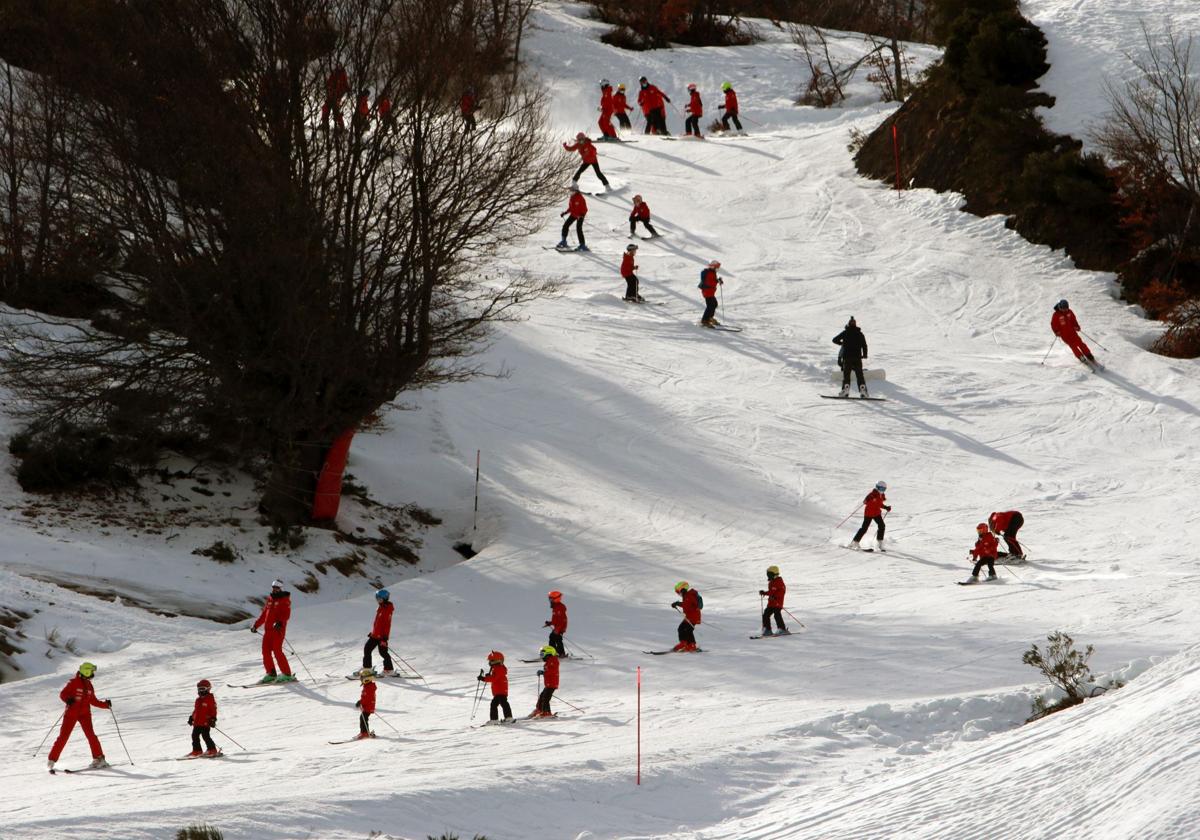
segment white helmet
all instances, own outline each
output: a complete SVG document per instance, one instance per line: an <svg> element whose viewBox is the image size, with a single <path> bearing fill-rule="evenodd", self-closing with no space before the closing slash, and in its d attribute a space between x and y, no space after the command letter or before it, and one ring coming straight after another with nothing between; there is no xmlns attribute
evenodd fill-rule
<svg viewBox="0 0 1200 840"><path fill-rule="evenodd" d="M599 84L601 88L609 87L612 85L608 79L601 79Z"/></svg>
<svg viewBox="0 0 1200 840"><path fill-rule="evenodd" d="M875 489L881 493L887 491L887 485L885 481L880 481L875 485Z"/></svg>
<svg viewBox="0 0 1200 840"><path fill-rule="evenodd" d="M283 589L284 585L282 581L278 579L273 580L271 585L272 589Z"/></svg>
<svg viewBox="0 0 1200 840"><path fill-rule="evenodd" d="M697 85L694 83L689 83L687 86L687 90L691 91L695 91L697 89Z"/></svg>

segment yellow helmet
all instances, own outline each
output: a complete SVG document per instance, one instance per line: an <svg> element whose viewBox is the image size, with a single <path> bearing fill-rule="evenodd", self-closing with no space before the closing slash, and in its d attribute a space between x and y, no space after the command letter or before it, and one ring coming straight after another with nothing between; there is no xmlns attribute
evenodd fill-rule
<svg viewBox="0 0 1200 840"><path fill-rule="evenodd" d="M780 570L777 565L773 565L767 568L767 574L772 575L778 576L780 574Z"/></svg>
<svg viewBox="0 0 1200 840"><path fill-rule="evenodd" d="M363 668L358 675L361 682L364 683L374 682L376 675L372 668Z"/></svg>
<svg viewBox="0 0 1200 840"><path fill-rule="evenodd" d="M675 585L674 590L677 594L688 589L691 587L687 581L680 581Z"/></svg>
<svg viewBox="0 0 1200 840"><path fill-rule="evenodd" d="M95 675L96 667L92 662L83 662L77 672L84 677L90 679Z"/></svg>
<svg viewBox="0 0 1200 840"><path fill-rule="evenodd" d="M550 656L558 656L557 649L549 645L546 645L541 648L540 653L541 657Z"/></svg>

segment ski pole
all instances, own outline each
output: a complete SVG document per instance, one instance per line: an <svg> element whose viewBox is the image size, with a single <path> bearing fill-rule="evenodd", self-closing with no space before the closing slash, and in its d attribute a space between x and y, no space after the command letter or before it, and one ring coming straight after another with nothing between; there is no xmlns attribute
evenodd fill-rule
<svg viewBox="0 0 1200 840"><path fill-rule="evenodd" d="M1040 364L1044 365L1046 360L1053 349L1058 340L1058 336L1056 334L1053 340L1052 338L1052 342L1044 357Z"/></svg>
<svg viewBox="0 0 1200 840"><path fill-rule="evenodd" d="M401 734L398 729L391 724L376 711L373 715L394 731L397 735Z"/></svg>
<svg viewBox="0 0 1200 840"><path fill-rule="evenodd" d="M586 713L585 710L577 706L566 700L560 696L556 696L556 700L581 713Z"/></svg>
<svg viewBox="0 0 1200 840"><path fill-rule="evenodd" d="M405 659L397 654L391 654L415 675L428 685L428 683L422 675Z"/></svg>
<svg viewBox="0 0 1200 840"><path fill-rule="evenodd" d="M839 529L852 517L858 512L858 510L864 506L864 503L860 503L855 509L836 526L835 527L835 531Z"/></svg>
<svg viewBox="0 0 1200 840"><path fill-rule="evenodd" d="M785 608L782 610L797 624L802 628L806 629L805 625L788 610Z"/></svg>
<svg viewBox="0 0 1200 840"><path fill-rule="evenodd" d="M36 757L53 731L55 727L57 727L62 720L65 714L65 710L50 728L43 740L36 749L32 757Z"/></svg>
<svg viewBox="0 0 1200 840"><path fill-rule="evenodd" d="M476 690L474 698L474 702L471 714L471 720L474 719L481 696L484 683L480 680L477 680ZM483 670L480 668L479 676L483 676Z"/></svg>
<svg viewBox="0 0 1200 840"><path fill-rule="evenodd" d="M1011 575L1019 581L1023 580L1019 576L1015 574L1009 566L1003 563L1000 563Z"/></svg>
<svg viewBox="0 0 1200 840"><path fill-rule="evenodd" d="M115 713L109 704L109 711L113 718L118 737L129 760L130 765L135 765L124 742Z"/></svg>
<svg viewBox="0 0 1200 840"><path fill-rule="evenodd" d="M246 748L225 732L214 725L212 728L214 729L244 751L246 751Z"/></svg>
<svg viewBox="0 0 1200 840"><path fill-rule="evenodd" d="M1080 330L1083 335L1094 343L1098 346L1103 350L1109 352L1107 348L1097 340L1093 337L1089 335L1084 331Z"/></svg>
<svg viewBox="0 0 1200 840"><path fill-rule="evenodd" d="M309 670L303 660L290 643L290 641L285 640L289 652L296 657L312 681L316 684L317 682L315 678Z"/></svg>
<svg viewBox="0 0 1200 840"><path fill-rule="evenodd" d="M580 656L584 658L594 659L595 657L591 653L584 649L576 643L572 642L568 642L564 637L564 645L568 645L571 650L577 651ZM570 654L572 657L576 656L575 652Z"/></svg>

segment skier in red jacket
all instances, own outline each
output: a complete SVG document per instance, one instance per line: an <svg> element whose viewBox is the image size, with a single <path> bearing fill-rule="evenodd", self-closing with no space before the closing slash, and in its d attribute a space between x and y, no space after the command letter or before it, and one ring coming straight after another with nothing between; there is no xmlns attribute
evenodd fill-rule
<svg viewBox="0 0 1200 840"><path fill-rule="evenodd" d="M677 629L679 641L673 648L674 651L687 652L693 652L698 650L694 632L694 628L701 623L701 613L703 606L703 600L697 591L691 588L689 582L681 581L675 585L674 590L681 598L671 604L674 609L682 609L683 619Z"/></svg>
<svg viewBox="0 0 1200 840"><path fill-rule="evenodd" d="M720 261L712 260L701 273L699 287L705 302L705 310L702 317L701 325L707 327L719 326L719 322L714 318L718 303L717 290L719 285L723 285L723 281L718 277L717 272L721 265Z"/></svg>
<svg viewBox="0 0 1200 840"><path fill-rule="evenodd" d="M198 757L202 755L213 758L222 754L216 746L211 735L211 728L217 725L217 702L211 694L211 681L202 678L197 684L197 696L193 712L187 720L192 729L191 739L192 749L188 757ZM201 747L201 737L207 746L207 751L202 754Z"/></svg>
<svg viewBox="0 0 1200 840"><path fill-rule="evenodd" d="M579 242L575 251L588 252L582 226L585 217L588 211L586 200L579 190L578 185L573 183L570 188L571 192L568 209L559 215L568 217L562 228L560 241L556 247L561 250L568 248L567 236L572 223L576 224L576 232Z"/></svg>
<svg viewBox="0 0 1200 840"><path fill-rule="evenodd" d="M613 98L613 91L609 80L605 79L600 81L601 94L600 111L601 115L598 121L598 125L605 140L614 140L618 139L611 120L614 109Z"/></svg>
<svg viewBox="0 0 1200 840"><path fill-rule="evenodd" d="M550 701L554 692L559 686L559 658L553 646L547 645L541 648L542 669L538 670L537 675L543 677L543 688L538 698L536 707L529 717L553 717L550 707Z"/></svg>
<svg viewBox="0 0 1200 840"><path fill-rule="evenodd" d="M576 136L576 143L569 145L564 143L563 148L568 151L578 151L582 162L572 178L572 183L577 183L581 175L589 166L593 168L598 178L605 187L609 188L609 183L599 167L597 150L595 146L585 133L579 132Z"/></svg>
<svg viewBox="0 0 1200 840"><path fill-rule="evenodd" d="M986 564L989 572L987 580L995 580L997 576L994 564L998 551L998 542L996 538L991 532L987 523L979 523L976 528L977 534L977 540L973 549L969 552L969 556L976 558L976 562L973 569L971 577L972 582L978 581L981 568Z"/></svg>
<svg viewBox="0 0 1200 840"><path fill-rule="evenodd" d="M1075 315L1071 310L1067 301L1063 298L1054 307L1054 313L1051 320L1051 327L1054 334L1064 342L1081 362L1095 364L1096 360L1087 344L1079 337L1080 327Z"/></svg>
<svg viewBox="0 0 1200 840"><path fill-rule="evenodd" d="M359 719L360 732L356 740L361 740L376 737L369 727L369 716L375 712L376 706L376 695L377 687L375 683L375 672L370 668L364 668L359 673L361 689L360 698L354 705L360 710Z"/></svg>
<svg viewBox="0 0 1200 840"><path fill-rule="evenodd" d="M567 610L562 601L562 593L556 590L548 593L549 604L552 612L551 619L544 623L544 627L551 627L548 644L555 649L559 657L567 657L563 638L568 626Z"/></svg>
<svg viewBox="0 0 1200 840"><path fill-rule="evenodd" d="M476 127L476 121L474 116L478 103L475 90L472 86L468 86L464 91L460 99L460 110L464 125L464 129L466 133L473 132Z"/></svg>
<svg viewBox="0 0 1200 840"><path fill-rule="evenodd" d="M703 104L696 85L692 83L687 86L690 96L689 104L684 109L689 115L685 121L685 131L687 136L694 136L703 140L700 127L699 120L703 115Z"/></svg>
<svg viewBox="0 0 1200 840"><path fill-rule="evenodd" d="M738 99L735 91L730 83L726 81L722 85L722 89L724 93L724 105L718 106L718 110L722 110L725 112L722 118L722 125L724 130L728 131L730 119L732 120L736 127L739 134L744 134L738 115L739 111Z"/></svg>
<svg viewBox="0 0 1200 840"><path fill-rule="evenodd" d="M349 91L350 87L347 73L344 66L338 64L330 74L326 82L326 95L321 112L323 129L328 127L328 119L330 111L334 111L336 123L339 129L344 129L344 123L341 111L341 101Z"/></svg>
<svg viewBox="0 0 1200 840"><path fill-rule="evenodd" d="M93 663L83 662L75 675L60 692L60 699L66 706L63 716L60 732L48 755L48 767L52 773L75 725L79 724L90 746L93 759L89 767L96 768L108 766L101 744L94 731L91 718L91 707L112 709L112 701L107 699L102 701L97 699L92 684L96 669Z"/></svg>
<svg viewBox="0 0 1200 840"><path fill-rule="evenodd" d="M988 521L989 526L992 532L1003 536L1008 550L1008 556L1017 560L1024 560L1025 558L1023 550L1016 537L1018 532L1024 523L1023 515L1018 511L1009 511L1005 512L994 512L990 514Z"/></svg>
<svg viewBox="0 0 1200 840"><path fill-rule="evenodd" d="M644 133L649 134L654 133L670 137L665 118L665 102L672 101L660 89L648 82L647 78L643 76L639 80L640 88L637 100L642 109L646 124Z"/></svg>
<svg viewBox="0 0 1200 840"><path fill-rule="evenodd" d="M634 237L637 223L641 222L650 233L652 238L657 238L660 236L651 223L651 210L640 194L632 197L633 208L629 216L630 230L630 238Z"/></svg>
<svg viewBox="0 0 1200 840"><path fill-rule="evenodd" d="M644 298L639 293L639 280L635 272L638 267L634 262L639 245L630 243L627 247L622 260L620 271L627 284L626 293L623 300L630 302L644 302Z"/></svg>
<svg viewBox="0 0 1200 840"><path fill-rule="evenodd" d="M760 596L767 596L767 606L762 615L763 630L761 635L766 636L791 634L782 618L786 589L786 585L781 576L779 566L771 565L766 572L768 583L767 589L759 591ZM770 625L770 621L773 616L777 630L773 635Z"/></svg>
<svg viewBox="0 0 1200 840"><path fill-rule="evenodd" d="M386 589L380 589L375 594L377 608L372 628L364 647L362 668L373 669L372 653L377 647L383 660L383 675L388 676L393 674L394 670L388 645L394 606L390 601L390 592Z"/></svg>
<svg viewBox="0 0 1200 840"><path fill-rule="evenodd" d="M486 675L481 669L478 680L489 684L492 695L489 717L491 721L498 721L498 711L502 709L504 713L504 721L509 723L512 719L512 712L508 700L508 675L503 653L494 650L489 653L487 660L489 669Z"/></svg>
<svg viewBox="0 0 1200 840"><path fill-rule="evenodd" d="M627 113L630 109L627 101L626 92L626 86L623 84L619 84L616 91L613 96L612 101L613 111L618 121L619 126L623 129L631 129L631 123Z"/></svg>
<svg viewBox="0 0 1200 840"><path fill-rule="evenodd" d="M856 550L860 549L860 541L873 521L877 527L876 539L878 551L885 551L884 545L885 523L882 514L884 510L890 512L892 508L886 504L886 482L879 481L871 492L863 500L864 512L863 522L853 539L850 548Z"/></svg>
<svg viewBox="0 0 1200 840"><path fill-rule="evenodd" d="M283 583L275 579L272 583L272 590L265 602L261 614L251 628L252 632L257 633L259 627L264 627L262 643L262 654L266 674L259 683L286 682L295 681L288 662L282 651L291 609L290 593L283 590ZM282 673L277 676L275 666L277 662Z"/></svg>

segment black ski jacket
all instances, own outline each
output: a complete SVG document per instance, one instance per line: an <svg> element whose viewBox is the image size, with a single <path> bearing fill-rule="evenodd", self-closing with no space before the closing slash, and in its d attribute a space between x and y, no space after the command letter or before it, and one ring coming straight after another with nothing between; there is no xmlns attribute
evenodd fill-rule
<svg viewBox="0 0 1200 840"><path fill-rule="evenodd" d="M864 333L856 326L848 326L842 332L832 339L834 343L843 347L841 355L847 360L858 361L868 357L868 348Z"/></svg>

